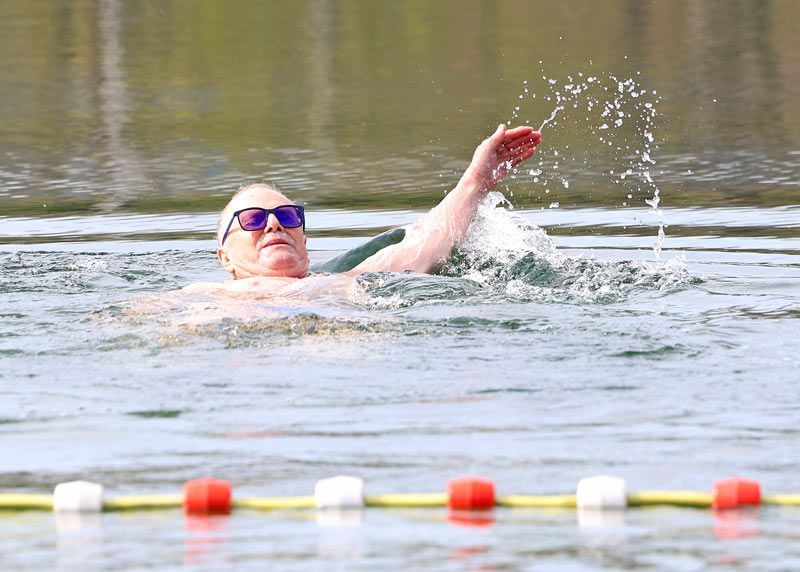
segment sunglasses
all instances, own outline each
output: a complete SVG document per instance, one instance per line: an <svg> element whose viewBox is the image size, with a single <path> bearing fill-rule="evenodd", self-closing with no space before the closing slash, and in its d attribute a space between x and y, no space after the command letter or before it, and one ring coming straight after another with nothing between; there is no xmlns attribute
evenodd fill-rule
<svg viewBox="0 0 800 572"><path fill-rule="evenodd" d="M221 245L224 245L225 240L231 229L234 220L238 219L240 227L244 230L249 231L263 230L267 225L269 214L273 214L281 225L286 228L296 228L302 226L305 231L304 207L297 205L282 205L271 209L267 209L258 207L251 207L234 212L221 241Z"/></svg>

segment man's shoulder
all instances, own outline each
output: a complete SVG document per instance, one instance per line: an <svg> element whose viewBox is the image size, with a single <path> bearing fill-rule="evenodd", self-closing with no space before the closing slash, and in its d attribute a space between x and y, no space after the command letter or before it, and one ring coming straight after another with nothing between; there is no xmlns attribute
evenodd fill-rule
<svg viewBox="0 0 800 572"><path fill-rule="evenodd" d="M386 231L372 238L365 243L355 247L329 260L319 263L313 265L311 271L316 272L343 273L349 273L361 263L381 250L387 247L400 242L404 239L406 232L404 228L394 228Z"/></svg>

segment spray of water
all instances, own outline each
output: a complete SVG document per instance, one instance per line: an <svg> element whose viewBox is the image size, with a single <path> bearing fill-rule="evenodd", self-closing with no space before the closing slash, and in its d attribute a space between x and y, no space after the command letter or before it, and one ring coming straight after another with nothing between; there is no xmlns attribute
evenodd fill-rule
<svg viewBox="0 0 800 572"><path fill-rule="evenodd" d="M546 127L556 133L588 133L601 152L590 153L584 150L582 158L571 151L568 143L560 149L549 145L540 151L538 167L515 175L515 179L527 176L547 195L559 188L569 189L568 163L583 163L580 170L582 176L599 170L605 180L622 187L622 205L627 206L634 200L642 200L648 205L658 224L658 234L653 248L656 259L660 261L660 255L665 236L663 214L659 207L661 200L660 189L653 179L654 152L658 147L654 134L657 115L656 106L661 100L656 91L646 90L635 77L622 79L614 74L575 73L559 79L542 75L544 89L538 99L553 103L551 114L539 125L540 132ZM530 89L526 80L519 98L521 102L512 110L510 123L517 121L525 100L537 98L537 94ZM549 201L550 208L558 208L560 201Z"/></svg>
<svg viewBox="0 0 800 572"><path fill-rule="evenodd" d="M544 120L538 130L541 132L547 124L553 121L556 117L558 112L564 109L564 107L557 105L553 110L550 116Z"/></svg>

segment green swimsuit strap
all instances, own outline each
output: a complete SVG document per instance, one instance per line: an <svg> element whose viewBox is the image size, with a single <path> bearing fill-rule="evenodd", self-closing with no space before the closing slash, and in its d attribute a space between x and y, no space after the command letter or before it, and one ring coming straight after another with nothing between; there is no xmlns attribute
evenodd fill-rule
<svg viewBox="0 0 800 572"><path fill-rule="evenodd" d="M327 261L312 265L311 272L323 272L336 273L349 271L374 254L386 247L401 242L405 236L405 229L401 228L396 228L384 232L376 236L365 243Z"/></svg>

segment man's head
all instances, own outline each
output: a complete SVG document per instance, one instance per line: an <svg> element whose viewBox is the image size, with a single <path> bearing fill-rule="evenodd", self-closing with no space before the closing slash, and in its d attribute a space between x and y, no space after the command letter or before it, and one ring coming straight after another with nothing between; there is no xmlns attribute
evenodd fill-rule
<svg viewBox="0 0 800 572"><path fill-rule="evenodd" d="M284 227L274 213L268 213L266 227L260 230L248 231L242 228L238 219L234 216L235 212L252 207L270 209L283 205L293 204L288 198L267 184L260 183L241 188L233 197L220 214L217 227L218 257L224 269L236 279L257 276L306 277L309 263L305 236L303 227L289 228ZM226 236L225 230L232 223Z"/></svg>

